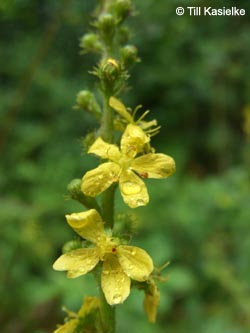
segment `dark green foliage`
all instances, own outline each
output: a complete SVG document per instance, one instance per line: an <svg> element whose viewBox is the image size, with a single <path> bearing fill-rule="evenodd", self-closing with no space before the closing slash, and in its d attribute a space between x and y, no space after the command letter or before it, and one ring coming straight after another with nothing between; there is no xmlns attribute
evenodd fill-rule
<svg viewBox="0 0 250 333"><path fill-rule="evenodd" d="M140 14L130 19L135 31L132 42L137 45L142 62L133 68L129 82L133 89L129 90L123 102L132 108L143 103L143 110L151 108L150 116L157 119L162 128L160 134L152 139L152 145L160 151L175 157L177 164L177 174L168 180L150 180L148 185L151 200L147 208L134 210L136 215L146 229L145 233L138 232L134 240L149 252L159 266L169 260L171 264L165 269L169 283L160 283L161 305L156 326L147 325L142 309L143 294L135 290L119 312L120 332L126 332L133 327L133 332L188 333L247 332L250 305L249 288L250 271L249 204L250 190L249 167L242 158L250 154L242 128L242 110L249 104L250 72L249 16L250 5L249 1L210 1L210 6L235 5L246 9L246 17L176 17L175 10L181 1L136 0L135 4ZM26 333L51 332L58 322L63 322L59 307L63 304L77 312L83 295L97 292L88 277L72 281L67 280L64 273L52 272L52 264L61 252L61 244L75 237L65 223L64 214L82 210L81 204L69 199L67 185L74 178L80 178L97 160L85 156L81 138L95 129L95 121L80 109L73 109L78 91L93 88L94 77L87 73L94 66L96 57L80 54L79 40L89 28L90 12L94 9L95 1L5 1L0 2L1 25L0 72L1 78L0 123L0 190L1 263L0 282L1 289L0 324L2 333ZM123 51L130 51L134 62L138 60L136 51L128 48ZM204 6L204 1L196 1L196 5ZM121 19L126 13L121 11Z"/></svg>

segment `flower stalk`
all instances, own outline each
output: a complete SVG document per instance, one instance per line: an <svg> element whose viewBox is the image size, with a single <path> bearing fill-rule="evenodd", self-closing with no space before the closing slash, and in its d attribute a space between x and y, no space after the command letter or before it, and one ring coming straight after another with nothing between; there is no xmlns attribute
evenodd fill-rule
<svg viewBox="0 0 250 333"><path fill-rule="evenodd" d="M109 305L106 300L102 290L100 286L99 288L100 303L100 307L101 318L103 333L115 333L116 331L116 323L115 312L116 308Z"/></svg>
<svg viewBox="0 0 250 333"><path fill-rule="evenodd" d="M82 37L80 44L83 54L93 52L100 55L100 60L91 73L98 78L98 96L102 96L102 105L98 101L97 94L84 89L78 93L75 108L83 110L93 115L99 123L99 128L85 140L88 152L100 158L100 164L95 168L86 172L81 179L74 179L68 186L69 195L73 199L81 203L87 210L66 215L67 224L84 240L71 243L64 247L64 252L53 264L54 269L60 271L67 271L67 277L71 279L93 272L99 287L99 298L89 297L85 300L80 311L76 314L69 316L65 324L60 326L54 333L82 333L86 332L101 333L116 333L116 327L115 308L126 300L130 293L132 287L145 291L144 308L149 321L154 323L160 299L160 294L155 281L153 260L144 249L129 244L132 234L128 237L127 230L132 230L132 227L127 228L127 218L121 223L115 213L115 195L118 188L125 204L132 209L147 205L150 200L147 188L145 184L147 178L163 179L172 175L175 171L175 163L173 158L165 154L155 152L151 145L151 137L159 132L159 127L156 120L147 121L144 119L149 112L147 109L140 117L135 116L141 106L136 107L133 112L128 108L116 97L121 95L126 87L128 78L128 71L131 65L139 61L136 48L131 45L127 45L127 29L123 28L123 23L132 12L131 0L101 0L92 25L96 30Z"/></svg>

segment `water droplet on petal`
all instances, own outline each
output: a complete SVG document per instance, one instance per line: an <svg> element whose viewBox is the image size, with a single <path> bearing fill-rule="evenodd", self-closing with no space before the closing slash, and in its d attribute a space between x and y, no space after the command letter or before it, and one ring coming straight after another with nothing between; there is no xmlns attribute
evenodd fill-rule
<svg viewBox="0 0 250 333"><path fill-rule="evenodd" d="M101 272L105 275L108 275L109 273L109 271L108 270L104 270Z"/></svg>
<svg viewBox="0 0 250 333"><path fill-rule="evenodd" d="M146 202L144 200L140 199L139 198L136 202L137 207L138 206L142 206L146 204Z"/></svg>
<svg viewBox="0 0 250 333"><path fill-rule="evenodd" d="M136 194L140 192L141 192L141 187L138 185L134 183L130 182L125 182L121 184L122 192L126 195L131 195Z"/></svg>
<svg viewBox="0 0 250 333"><path fill-rule="evenodd" d="M134 256L136 254L136 250L134 248L131 252L132 255Z"/></svg>
<svg viewBox="0 0 250 333"><path fill-rule="evenodd" d="M113 303L113 304L117 304L121 303L122 297L122 295L120 294L116 294L112 297Z"/></svg>

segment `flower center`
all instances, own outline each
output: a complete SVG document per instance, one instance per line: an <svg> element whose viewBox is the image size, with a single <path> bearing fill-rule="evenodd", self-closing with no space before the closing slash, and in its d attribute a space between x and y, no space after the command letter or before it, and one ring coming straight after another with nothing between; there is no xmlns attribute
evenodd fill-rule
<svg viewBox="0 0 250 333"><path fill-rule="evenodd" d="M122 169L125 170L129 169L131 161L131 158L130 158L126 156L122 156L119 160L119 164Z"/></svg>
<svg viewBox="0 0 250 333"><path fill-rule="evenodd" d="M115 254L117 253L118 241L116 240L112 237L107 237L100 243L98 245L101 251L100 259L103 260L104 256L111 253Z"/></svg>

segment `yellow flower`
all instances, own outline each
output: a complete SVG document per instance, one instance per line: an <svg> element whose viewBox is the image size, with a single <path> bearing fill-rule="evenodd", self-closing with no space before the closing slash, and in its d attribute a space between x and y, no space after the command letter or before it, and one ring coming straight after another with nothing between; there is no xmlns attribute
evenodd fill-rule
<svg viewBox="0 0 250 333"><path fill-rule="evenodd" d="M92 209L88 211L79 213L74 213L70 215L66 215L67 222L80 236L94 244L94 247L85 248L81 248L62 255L56 261L53 266L54 270L68 271L67 277L74 278L89 272L97 265L99 261L103 262L101 278L101 286L107 301L110 305L122 303L128 296L130 292L130 279L141 281L147 280L153 269L153 263L151 257L142 249L134 246L124 245L120 245L118 240L113 238L105 233L104 229L104 225L100 215L96 210Z"/></svg>
<svg viewBox="0 0 250 333"><path fill-rule="evenodd" d="M134 113L130 114L124 104L119 100L112 96L111 96L109 100L109 105L128 123L133 124L138 126L143 130L149 135L151 136L155 135L159 132L160 126L158 126L157 125L157 121L155 119L151 121L147 121L143 120L145 117L149 112L149 110L145 111L139 119L135 120L135 116L137 111L141 108L141 105L137 106L133 112ZM154 126L157 126L151 129L150 128Z"/></svg>
<svg viewBox="0 0 250 333"><path fill-rule="evenodd" d="M81 189L83 193L89 196L94 197L101 193L111 186L112 183L119 182L120 191L125 203L132 208L148 204L149 198L146 186L141 178L166 178L175 172L175 163L172 157L164 154L160 154L150 153L136 157L137 154L143 152L145 144L149 142L149 137L145 134L141 128L133 124L129 124L122 136L121 141L121 150L115 145L104 142L99 136L87 152L95 154L103 159L108 159L109 161L102 164L93 170L89 171L83 176Z"/></svg>

